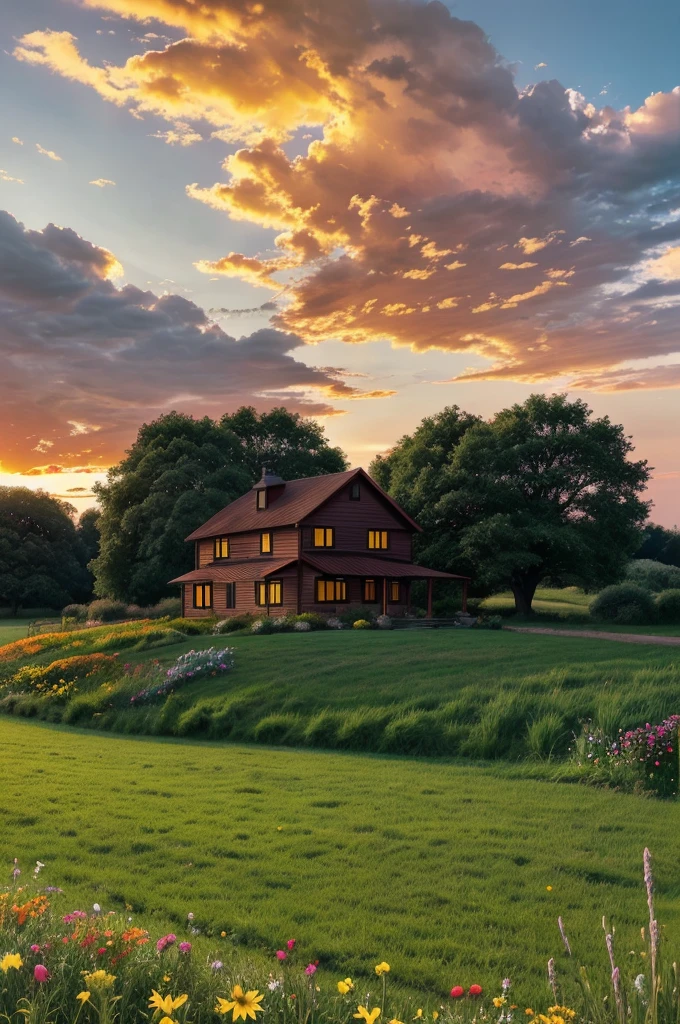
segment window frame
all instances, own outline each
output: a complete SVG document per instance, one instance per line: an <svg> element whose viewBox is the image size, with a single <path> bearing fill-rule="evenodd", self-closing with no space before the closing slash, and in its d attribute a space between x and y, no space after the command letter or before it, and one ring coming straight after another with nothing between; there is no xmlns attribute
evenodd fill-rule
<svg viewBox="0 0 680 1024"><path fill-rule="evenodd" d="M260 555L273 555L273 531L269 530L260 532ZM269 548L265 551L263 544L264 538L265 536L269 537Z"/></svg>
<svg viewBox="0 0 680 1024"><path fill-rule="evenodd" d="M275 579L271 579L267 581L267 599L268 597L267 605L273 607L279 607L283 605L283 580L279 578ZM279 591L279 600L274 600L272 597L272 588L278 585Z"/></svg>
<svg viewBox="0 0 680 1024"><path fill-rule="evenodd" d="M326 549L335 547L335 527L316 526L312 526L312 548L319 550ZM324 540L326 542L329 532L331 537L331 543L316 544L316 531L323 531L324 536Z"/></svg>
<svg viewBox="0 0 680 1024"><path fill-rule="evenodd" d="M222 535L214 538L213 556L215 561L224 560L230 557L230 541L228 535ZM218 545L220 546L220 551L226 544L226 554L218 553Z"/></svg>
<svg viewBox="0 0 680 1024"><path fill-rule="evenodd" d="M236 585L235 581L226 583L225 600L225 607L228 609L235 609L236 605Z"/></svg>
<svg viewBox="0 0 680 1024"><path fill-rule="evenodd" d="M371 551L385 551L390 550L390 529L367 529L367 537L366 541L367 549ZM380 536L382 540L382 534L385 534L386 540L386 544L383 546L382 544L378 545L371 545L370 540L371 538L371 534Z"/></svg>
<svg viewBox="0 0 680 1024"><path fill-rule="evenodd" d="M198 610L212 609L213 605L213 588L212 581L208 581L201 583L194 583L192 591L193 603L193 609ZM197 603L199 589L202 594L202 603ZM209 601L206 601L206 588L209 596Z"/></svg>
<svg viewBox="0 0 680 1024"><path fill-rule="evenodd" d="M254 586L255 603L258 608L273 607L281 607L284 602L284 585L282 578L270 579L255 581ZM272 600L271 587L276 584L280 589L279 594L280 600Z"/></svg>
<svg viewBox="0 0 680 1024"><path fill-rule="evenodd" d="M349 496L349 500L356 501L361 501L361 486L359 481L354 481L350 486Z"/></svg>
<svg viewBox="0 0 680 1024"><path fill-rule="evenodd" d="M315 603L322 604L345 604L349 602L347 580L345 577L333 577L321 576L315 578L314 585L314 593ZM334 583L334 595L336 584L342 584L344 591L344 597L340 598L336 596L329 598L326 596L319 598L319 585L323 584L327 585L329 583Z"/></svg>
<svg viewBox="0 0 680 1024"><path fill-rule="evenodd" d="M258 608L267 607L267 601L268 593L266 580L259 581L255 581L254 585L255 603ZM263 587L264 600L260 600L260 591Z"/></svg>
<svg viewBox="0 0 680 1024"><path fill-rule="evenodd" d="M256 491L256 511L263 511L267 509L268 505L268 496L266 488L258 488ZM260 502L263 498L262 505Z"/></svg>
<svg viewBox="0 0 680 1024"><path fill-rule="evenodd" d="M389 580L389 599L388 603L393 604L398 604L402 603L401 596L401 580ZM394 588L396 588L397 595L395 599L394 595Z"/></svg>
<svg viewBox="0 0 680 1024"><path fill-rule="evenodd" d="M376 578L366 578L362 580L362 595L363 603L367 604L378 603L378 591ZM367 597L367 592L366 588L368 583L372 584L373 592L373 597Z"/></svg>

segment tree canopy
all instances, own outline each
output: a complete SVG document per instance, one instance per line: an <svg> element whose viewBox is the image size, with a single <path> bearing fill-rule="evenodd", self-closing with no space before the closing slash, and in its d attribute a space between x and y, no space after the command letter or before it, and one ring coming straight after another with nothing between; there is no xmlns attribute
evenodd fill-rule
<svg viewBox="0 0 680 1024"><path fill-rule="evenodd" d="M416 438L422 437L425 448L437 418L424 421L412 438L404 438L390 455L370 467L380 482L381 472L395 498L401 480L417 485L421 473L433 473L431 491L417 489L421 509L402 501L425 529L418 542L419 561L434 567L471 575L474 581L490 590L511 588L518 612L529 613L537 585L548 577L594 589L620 579L630 554L640 545L642 523L647 519L648 505L640 496L650 475L646 462L630 460L633 447L623 428L606 418L596 419L583 401L570 402L564 395L532 395L524 403L499 412L490 422L473 421L458 438L454 429L447 452L435 452L429 465ZM464 422L470 418L453 408L440 415L447 422Z"/></svg>
<svg viewBox="0 0 680 1024"><path fill-rule="evenodd" d="M91 595L91 577L87 569L88 552L74 523L75 507L40 490L35 491L24 487L0 487L0 604L9 606L15 615L21 607L44 607L58 609L70 602L85 600Z"/></svg>
<svg viewBox="0 0 680 1024"><path fill-rule="evenodd" d="M645 528L642 544L634 554L635 559L648 559L672 566L680 567L680 532L676 529L668 529L650 522Z"/></svg>
<svg viewBox="0 0 680 1024"><path fill-rule="evenodd" d="M258 478L263 464L287 480L345 470L346 461L341 449L330 447L320 426L281 407L260 415L252 408L244 407L217 422L207 417L196 419L174 411L142 426L126 458L109 471L107 483L94 486L102 509L98 525L101 536L100 554L92 563L97 595L148 604L171 593L167 581L193 568L193 549L185 543L185 537L227 504L246 492Z"/></svg>

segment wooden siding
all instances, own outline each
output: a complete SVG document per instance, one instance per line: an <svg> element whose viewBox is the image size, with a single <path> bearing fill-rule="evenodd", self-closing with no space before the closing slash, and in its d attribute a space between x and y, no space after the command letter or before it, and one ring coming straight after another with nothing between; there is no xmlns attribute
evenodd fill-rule
<svg viewBox="0 0 680 1024"><path fill-rule="evenodd" d="M249 613L265 615L268 610L255 605L255 583L258 578L256 562L254 563L252 580L236 582L236 599L234 608L226 608L226 584L218 582L213 583L213 609L193 609L193 584L184 584L184 607L186 617L203 618L213 616L223 619L236 614ZM283 581L283 604L270 607L270 615L280 615L297 612L297 569L292 567L272 577Z"/></svg>
<svg viewBox="0 0 680 1024"><path fill-rule="evenodd" d="M196 541L196 568L201 568L213 561L214 557L214 539Z"/></svg>
<svg viewBox="0 0 680 1024"><path fill-rule="evenodd" d="M229 560L220 560L226 563L230 560L236 561L251 558L260 559L260 531L252 531L247 533L229 535ZM293 527L287 528L273 528L269 530L273 535L273 548L268 557L283 558L288 557L295 558L298 554L298 531ZM196 542L198 555L196 567L201 568L214 561L214 537Z"/></svg>
<svg viewBox="0 0 680 1024"><path fill-rule="evenodd" d="M356 577L346 577L348 601L335 604L325 602L321 603L316 601L315 582L320 573L308 566L304 566L302 577L302 610L315 612L328 615L335 615L352 606L364 605L363 596L363 580ZM401 616L406 614L408 589L407 585L402 584L401 591L401 601L397 604L390 602L389 595L389 577L388 580L387 607L388 615ZM383 588L382 579L376 577L376 602L365 605L374 609L377 615L382 612L382 600Z"/></svg>
<svg viewBox="0 0 680 1024"><path fill-rule="evenodd" d="M387 557L408 561L412 560L412 532L404 528L403 520L362 480L360 501L350 500L350 487L344 488L306 519L302 524L302 547L304 551L325 550L330 549L314 549L312 545L312 532L314 527L333 527L335 531L335 544L333 550L337 552L367 553L367 535L369 529L390 530L390 547L384 553ZM371 550L372 554L381 554Z"/></svg>

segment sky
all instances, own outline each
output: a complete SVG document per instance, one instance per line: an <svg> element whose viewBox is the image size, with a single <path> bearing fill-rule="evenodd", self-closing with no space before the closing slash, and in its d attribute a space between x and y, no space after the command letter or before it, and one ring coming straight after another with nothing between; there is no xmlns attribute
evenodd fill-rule
<svg viewBox="0 0 680 1024"><path fill-rule="evenodd" d="M680 73L677 69L680 7L672 2L508 0L302 2L293 0L15 0L4 8L0 34L0 292L0 483L43 487L85 508L93 485L130 445L140 424L172 409L216 417L245 403L264 410L278 404L318 419L354 465L367 465L426 417L451 404L487 417L534 392L567 392L623 426L653 468L653 520L674 526L680 495Z"/></svg>

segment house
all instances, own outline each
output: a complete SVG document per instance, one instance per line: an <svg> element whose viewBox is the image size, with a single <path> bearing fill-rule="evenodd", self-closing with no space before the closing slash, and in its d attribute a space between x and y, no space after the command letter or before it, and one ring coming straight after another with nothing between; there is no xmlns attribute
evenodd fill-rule
<svg viewBox="0 0 680 1024"><path fill-rule="evenodd" d="M195 544L195 569L170 582L182 585L182 614L187 617L216 616L222 618L245 612L279 615L312 611L333 616L349 605L374 605L377 612L396 617L409 614L411 581L421 579L428 581L428 617L432 615L432 581L460 579L465 609L468 579L412 564L412 538L421 528L362 469L295 480L287 482L264 469L261 478L248 493L228 505L185 539Z"/></svg>

